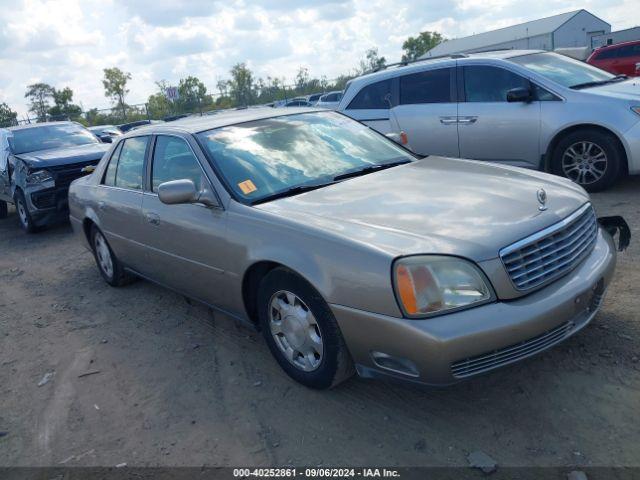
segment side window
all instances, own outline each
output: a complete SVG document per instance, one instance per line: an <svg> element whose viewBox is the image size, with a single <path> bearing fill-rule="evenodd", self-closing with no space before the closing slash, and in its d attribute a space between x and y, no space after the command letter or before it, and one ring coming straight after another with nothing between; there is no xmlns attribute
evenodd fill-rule
<svg viewBox="0 0 640 480"><path fill-rule="evenodd" d="M142 184L144 160L146 149L149 137L145 136L143 137L136 137L125 139L122 147L115 176L115 186L123 188L138 190L142 190Z"/></svg>
<svg viewBox="0 0 640 480"><path fill-rule="evenodd" d="M532 84L532 88L534 93L534 99L541 101L560 101L561 99L554 94L542 87L534 84Z"/></svg>
<svg viewBox="0 0 640 480"><path fill-rule="evenodd" d="M188 144L183 139L169 136L158 136L156 142L153 156L152 171L152 191L157 192L159 184L169 181L187 179L192 180L199 191L203 188L204 180L204 174L197 159Z"/></svg>
<svg viewBox="0 0 640 480"><path fill-rule="evenodd" d="M528 88L529 84L528 80L516 74L502 68L490 66L470 66L464 68L464 72L465 94L467 102L506 102L506 95L509 90L520 87Z"/></svg>
<svg viewBox="0 0 640 480"><path fill-rule="evenodd" d="M116 171L118 163L119 156L122 149L123 142L120 142L116 148L113 152L106 170L104 176L102 184L109 186L115 186L115 179Z"/></svg>
<svg viewBox="0 0 640 480"><path fill-rule="evenodd" d="M635 56L640 56L640 44L636 44L638 45L627 45L619 48L617 57L620 58L625 58Z"/></svg>
<svg viewBox="0 0 640 480"><path fill-rule="evenodd" d="M400 79L400 104L448 103L452 101L451 94L451 68L433 70L402 76Z"/></svg>
<svg viewBox="0 0 640 480"><path fill-rule="evenodd" d="M356 95L347 108L348 109L390 109L391 87L391 80L388 79L366 86Z"/></svg>
<svg viewBox="0 0 640 480"><path fill-rule="evenodd" d="M597 60L602 60L616 58L618 55L618 50L613 48L605 50L599 52L596 57Z"/></svg>

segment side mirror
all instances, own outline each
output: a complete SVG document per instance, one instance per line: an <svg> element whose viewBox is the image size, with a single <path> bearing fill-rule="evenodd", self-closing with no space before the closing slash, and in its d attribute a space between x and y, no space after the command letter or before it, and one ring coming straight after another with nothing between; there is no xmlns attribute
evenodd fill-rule
<svg viewBox="0 0 640 480"><path fill-rule="evenodd" d="M532 93L530 89L522 87L518 87L510 90L507 93L507 102L513 103L516 102L530 102L532 99Z"/></svg>
<svg viewBox="0 0 640 480"><path fill-rule="evenodd" d="M216 197L210 190L206 189L198 192L193 181L188 179L182 179L165 182L159 185L158 190L158 196L161 202L170 205L178 204L201 203L209 207L218 207L219 205Z"/></svg>
<svg viewBox="0 0 640 480"><path fill-rule="evenodd" d="M112 143L113 141L112 137L109 135L100 135L99 138L103 143Z"/></svg>

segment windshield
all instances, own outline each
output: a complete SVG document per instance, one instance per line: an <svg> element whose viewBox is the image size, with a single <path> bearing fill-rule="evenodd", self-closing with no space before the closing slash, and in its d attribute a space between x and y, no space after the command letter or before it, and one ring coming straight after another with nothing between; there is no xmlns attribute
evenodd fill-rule
<svg viewBox="0 0 640 480"><path fill-rule="evenodd" d="M365 126L341 115L331 112L316 112L269 118L202 132L198 136L209 153L226 182L239 198L253 203L296 187L332 183L335 177L368 167L415 160L413 156L389 140Z"/></svg>
<svg viewBox="0 0 640 480"><path fill-rule="evenodd" d="M100 143L96 137L83 127L79 125L70 123L71 124L62 124L35 126L32 128L21 129L12 131L11 143L13 153L18 154L43 150L90 144Z"/></svg>
<svg viewBox="0 0 640 480"><path fill-rule="evenodd" d="M614 76L604 71L574 59L556 54L550 53L536 53L510 58L509 60L533 71L565 87L572 87L586 83L597 82L605 82L614 78Z"/></svg>

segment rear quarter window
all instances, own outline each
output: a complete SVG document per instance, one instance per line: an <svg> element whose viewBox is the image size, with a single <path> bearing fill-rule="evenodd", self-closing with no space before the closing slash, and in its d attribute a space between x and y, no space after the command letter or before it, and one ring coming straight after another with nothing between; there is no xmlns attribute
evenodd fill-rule
<svg viewBox="0 0 640 480"><path fill-rule="evenodd" d="M389 109L391 100L391 79L387 79L379 82L374 83L364 87L355 97L351 102L347 108L348 109Z"/></svg>

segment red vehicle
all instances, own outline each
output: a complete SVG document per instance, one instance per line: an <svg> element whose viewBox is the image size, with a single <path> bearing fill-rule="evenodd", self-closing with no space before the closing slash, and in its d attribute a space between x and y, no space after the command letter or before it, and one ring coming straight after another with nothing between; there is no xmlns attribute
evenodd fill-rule
<svg viewBox="0 0 640 480"><path fill-rule="evenodd" d="M605 46L595 50L587 59L587 63L607 71L614 74L624 74L630 76L640 76L640 40Z"/></svg>

